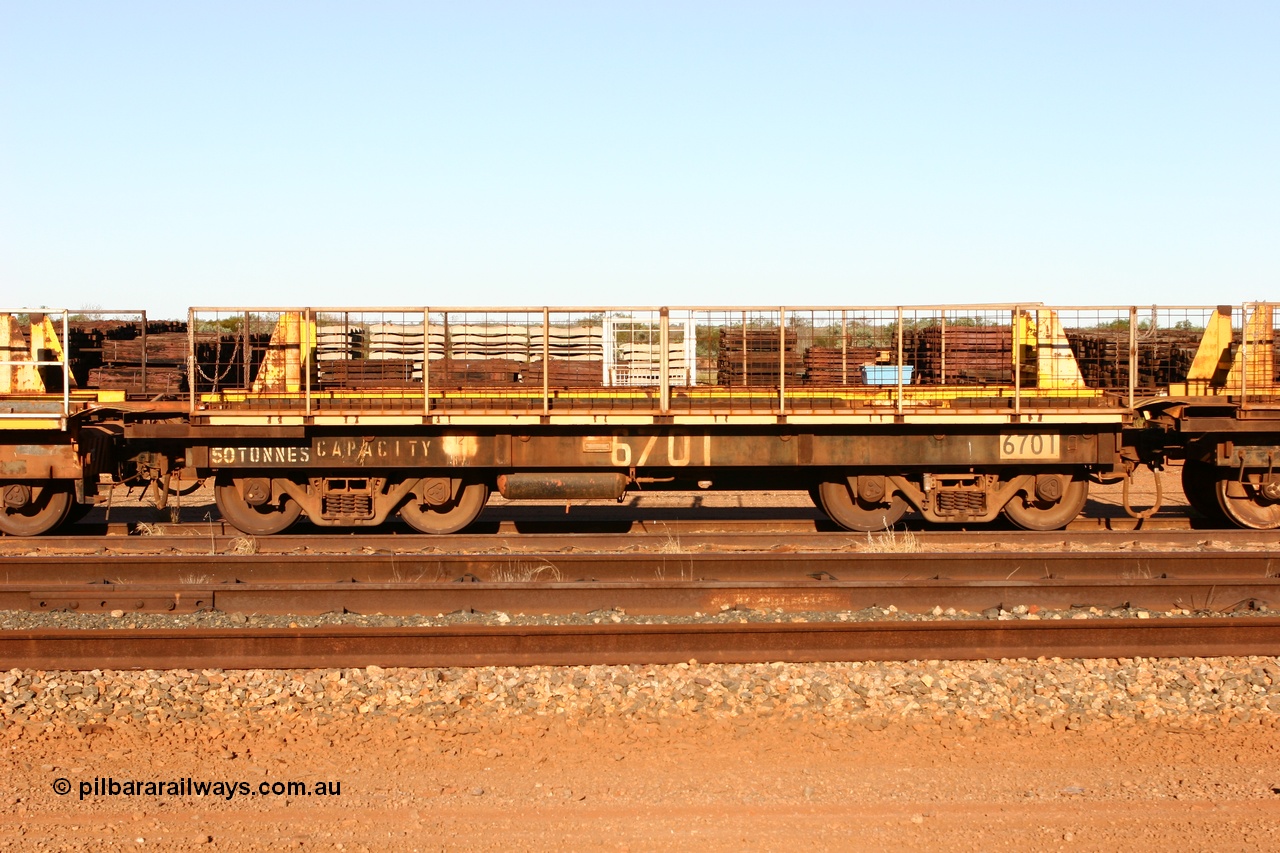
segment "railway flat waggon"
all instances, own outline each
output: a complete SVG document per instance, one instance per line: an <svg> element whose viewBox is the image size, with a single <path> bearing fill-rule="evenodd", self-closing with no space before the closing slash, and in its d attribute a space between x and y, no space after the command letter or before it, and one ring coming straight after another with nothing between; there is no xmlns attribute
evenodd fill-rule
<svg viewBox="0 0 1280 853"><path fill-rule="evenodd" d="M1082 510L1092 483L1125 480L1139 466L1183 460L1183 486L1196 510L1245 527L1280 527L1280 437L1270 304L1225 308L1050 307L1038 304L857 307L193 308L182 323L151 323L143 312L0 311L0 532L17 536L45 533L97 501L104 483L148 484L162 507L180 477L212 480L218 508L229 523L256 536L281 532L302 517L318 526L371 527L396 517L424 533L456 532L476 519L493 491L513 500L621 499L631 489L806 490L835 523L858 532L888 528L910 511L937 524L981 524L1003 515L1021 528L1060 529Z"/></svg>

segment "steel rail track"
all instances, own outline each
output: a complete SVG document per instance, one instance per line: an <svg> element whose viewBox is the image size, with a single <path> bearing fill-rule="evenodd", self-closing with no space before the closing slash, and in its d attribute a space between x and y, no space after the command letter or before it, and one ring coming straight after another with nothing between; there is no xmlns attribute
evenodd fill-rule
<svg viewBox="0 0 1280 853"><path fill-rule="evenodd" d="M917 614L941 606L972 612L1023 605L1058 611L1085 607L1222 612L1280 608L1280 578L1249 581L1199 580L1111 580L959 581L955 580L760 582L562 583L236 583L220 585L154 584L42 585L0 588L0 610L93 614L114 612L184 614L205 611L267 615L318 615L336 613L400 616L458 613L494 613L563 614L618 610L630 615L717 613L728 610L827 613L892 607Z"/></svg>
<svg viewBox="0 0 1280 853"><path fill-rule="evenodd" d="M53 670L215 668L413 667L462 666L666 664L692 660L703 663L794 662L873 660L1146 657L1202 657L1280 654L1280 617L1219 620L1125 620L1044 622L959 622L815 624L535 626L512 627L261 629L184 630L56 630L0 632L0 667Z"/></svg>
<svg viewBox="0 0 1280 853"><path fill-rule="evenodd" d="M1142 580L1263 581L1280 574L1280 551L963 551L924 553L900 553L763 551L668 553L635 551L604 553L539 552L410 554L382 553L235 555L220 554L10 555L0 560L0 591L20 591L23 585L185 584L191 588L234 583L494 583L528 581L783 581L805 583L820 581L1015 580Z"/></svg>

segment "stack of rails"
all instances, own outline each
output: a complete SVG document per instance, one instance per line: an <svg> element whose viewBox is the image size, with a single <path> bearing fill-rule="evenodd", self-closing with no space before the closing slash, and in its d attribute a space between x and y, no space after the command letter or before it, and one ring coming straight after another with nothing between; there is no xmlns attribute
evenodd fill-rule
<svg viewBox="0 0 1280 853"><path fill-rule="evenodd" d="M948 326L944 329L941 325L907 331L904 340L904 361L915 365L916 382L926 384L958 383L963 384L1012 383L1013 352L1011 330L1005 326Z"/></svg>
<svg viewBox="0 0 1280 853"><path fill-rule="evenodd" d="M450 357L431 364L430 373L430 380L432 387L444 386L449 388L508 386L519 384L522 372L526 367L525 363L509 358L469 358L463 359Z"/></svg>
<svg viewBox="0 0 1280 853"><path fill-rule="evenodd" d="M784 362L788 377L798 374L801 364L796 352L796 330L786 330L781 341L778 328L720 328L717 367L717 384L723 386L761 385L776 386L780 380L780 365Z"/></svg>
<svg viewBox="0 0 1280 853"><path fill-rule="evenodd" d="M89 320L73 319L69 321L70 339L74 345L77 341L86 342L96 341L99 347L102 341L107 339L118 340L137 338L141 336L140 320L100 319ZM147 335L170 333L185 333L187 327L184 321L160 321L152 320L147 322Z"/></svg>
<svg viewBox="0 0 1280 853"><path fill-rule="evenodd" d="M569 326L551 326L548 334L540 327L535 327L530 335L529 352L530 362L522 371L523 382L541 386L545 367L548 385L554 387L598 387L603 383L604 327L592 325L573 325ZM544 347L549 359L548 363L543 362Z"/></svg>
<svg viewBox="0 0 1280 853"><path fill-rule="evenodd" d="M804 356L804 382L813 385L860 385L865 384L862 366L876 364L885 352L875 347L848 347L843 350L839 347L813 346L806 348Z"/></svg>
<svg viewBox="0 0 1280 853"><path fill-rule="evenodd" d="M69 350L71 354L71 369L74 380L80 387L90 387L89 373L102 365L102 345L107 331L125 325L127 321L84 321L72 320L69 324L68 332ZM14 353L0 353L0 358L14 358Z"/></svg>
<svg viewBox="0 0 1280 853"><path fill-rule="evenodd" d="M180 363L185 360L188 344L187 334L181 333L162 333L148 336L145 340L145 350L148 363ZM122 364L141 364L144 350L144 338L138 337L133 339L119 340L103 340L103 363Z"/></svg>
<svg viewBox="0 0 1280 853"><path fill-rule="evenodd" d="M1067 337L1083 378L1093 388L1119 388L1128 386L1130 345L1128 329L1066 329ZM1139 332L1137 386L1141 388L1156 388L1185 380L1198 346L1201 332L1177 329L1162 329L1152 333L1148 331Z"/></svg>
<svg viewBox="0 0 1280 853"><path fill-rule="evenodd" d="M98 365L87 371L86 382L88 387L124 391L131 396L177 395L186 388L184 368L190 342L183 323L171 322L148 322L146 338L142 337L139 323L126 321L107 321L93 325L101 335L97 349ZM197 356L216 362L220 349L217 334L208 333L197 336ZM85 329L84 333L92 340L96 336L93 330ZM146 367L144 381L144 342Z"/></svg>
<svg viewBox="0 0 1280 853"><path fill-rule="evenodd" d="M82 320L72 319L68 324L68 338L72 355L72 371L87 370L101 365L104 342L108 340L117 341L137 338L141 336L140 321L126 320ZM187 324L177 321L149 321L147 325L147 334L181 333L185 335Z"/></svg>
<svg viewBox="0 0 1280 853"><path fill-rule="evenodd" d="M122 389L141 394L140 350L136 361L109 362L104 359L104 344L136 339L140 349L142 332L139 320L103 319L72 319L68 324L69 349L72 355L70 367L74 381L80 387L111 389ZM147 335L180 333L185 337L186 323L172 321L152 321L147 323ZM157 373L154 382L150 368L148 374L148 387L155 386L157 394L172 384Z"/></svg>
<svg viewBox="0 0 1280 853"><path fill-rule="evenodd" d="M1159 330L1150 338L1140 331L1138 338L1138 386L1146 388L1154 388L1166 386L1171 383L1185 381L1200 341L1201 333L1178 329ZM1126 360L1128 353L1127 335L1122 348Z"/></svg>
<svg viewBox="0 0 1280 853"><path fill-rule="evenodd" d="M107 390L124 390L128 396L169 395L181 394L186 386L181 368L148 366L144 379L142 366L105 366L90 370L88 380L89 387Z"/></svg>
<svg viewBox="0 0 1280 853"><path fill-rule="evenodd" d="M319 380L322 387L347 388L355 389L366 388L394 388L409 387L421 384L421 379L415 379L416 362L409 359L360 359L321 362L319 366Z"/></svg>
<svg viewBox="0 0 1280 853"><path fill-rule="evenodd" d="M547 362L537 359L522 368L521 374L524 384L541 385L543 381L544 364L546 366L547 384L551 387L576 388L587 387L601 387L603 380L603 360L575 361L553 357Z"/></svg>

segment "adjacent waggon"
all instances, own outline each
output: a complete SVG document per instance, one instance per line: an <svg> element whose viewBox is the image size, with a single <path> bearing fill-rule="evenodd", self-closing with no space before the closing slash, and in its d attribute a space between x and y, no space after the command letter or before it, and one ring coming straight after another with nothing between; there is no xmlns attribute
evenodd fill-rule
<svg viewBox="0 0 1280 853"><path fill-rule="evenodd" d="M1002 515L1023 529L1060 529L1082 511L1090 483L1127 481L1136 468L1181 460L1182 487L1196 512L1246 528L1280 528L1280 418L1273 304L1253 303L1232 307L1050 307L1038 304L907 307L481 308L194 308L184 322L153 322L142 311L0 311L0 533L41 535L107 499L109 483L149 486L160 506L194 480L210 479L224 519L250 535L276 534L303 517L320 526L371 527L397 517L421 532L450 533L471 524L495 491L512 500L620 499L632 489L807 490L835 523L858 532L888 528L910 511L936 524L982 524Z"/></svg>

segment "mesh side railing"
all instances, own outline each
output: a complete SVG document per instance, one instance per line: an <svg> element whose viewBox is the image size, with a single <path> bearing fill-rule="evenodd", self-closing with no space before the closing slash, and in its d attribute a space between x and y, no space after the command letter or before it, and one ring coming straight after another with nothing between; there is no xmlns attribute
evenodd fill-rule
<svg viewBox="0 0 1280 853"><path fill-rule="evenodd" d="M1238 387L1240 396L1246 405L1260 403L1273 405L1280 401L1280 387L1277 383L1277 363L1275 349L1277 338L1278 307L1276 303L1255 302L1243 304L1241 313L1238 350L1227 378L1227 384L1233 390Z"/></svg>
<svg viewBox="0 0 1280 853"><path fill-rule="evenodd" d="M1206 307L971 305L855 307L623 307L192 309L187 335L192 406L325 410L549 413L605 410L784 414L831 410L975 406L989 408L1132 404L1136 394L1193 393L1199 387L1271 398L1275 389L1274 310L1262 302L1225 315ZM1222 365L1204 366L1211 329L1223 330Z"/></svg>

